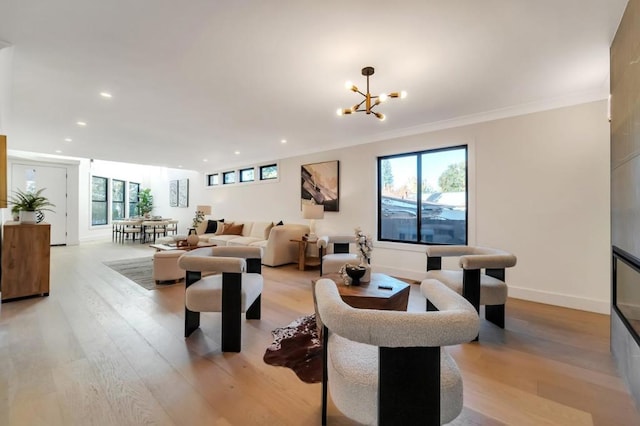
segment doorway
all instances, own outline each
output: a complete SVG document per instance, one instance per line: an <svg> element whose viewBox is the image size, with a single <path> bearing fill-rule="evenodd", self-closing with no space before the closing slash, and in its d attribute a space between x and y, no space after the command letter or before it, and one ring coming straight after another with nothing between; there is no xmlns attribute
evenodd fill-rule
<svg viewBox="0 0 640 426"><path fill-rule="evenodd" d="M11 186L13 190L19 189L23 191L34 191L45 188L42 194L56 207L52 207L53 212L49 211L43 212L45 216L44 221L51 224L51 245L67 245L67 168L63 166L49 166L21 163L12 163L11 178Z"/></svg>

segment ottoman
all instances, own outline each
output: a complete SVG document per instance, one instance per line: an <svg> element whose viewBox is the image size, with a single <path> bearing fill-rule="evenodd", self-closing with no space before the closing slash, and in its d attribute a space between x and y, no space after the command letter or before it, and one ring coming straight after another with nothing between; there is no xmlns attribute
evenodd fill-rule
<svg viewBox="0 0 640 426"><path fill-rule="evenodd" d="M173 282L181 280L185 278L185 271L178 266L178 258L187 251L184 250L168 250L164 251L159 251L153 254L153 278L157 284L169 281Z"/></svg>

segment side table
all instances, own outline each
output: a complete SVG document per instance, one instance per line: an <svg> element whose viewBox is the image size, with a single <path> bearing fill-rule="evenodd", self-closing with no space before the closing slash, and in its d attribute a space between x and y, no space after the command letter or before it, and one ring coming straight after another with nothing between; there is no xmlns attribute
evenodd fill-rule
<svg viewBox="0 0 640 426"><path fill-rule="evenodd" d="M306 256L307 246L309 241L300 239L292 239L289 241L298 243L298 266L300 271L304 271L306 266L313 267L320 267L320 258L316 256Z"/></svg>

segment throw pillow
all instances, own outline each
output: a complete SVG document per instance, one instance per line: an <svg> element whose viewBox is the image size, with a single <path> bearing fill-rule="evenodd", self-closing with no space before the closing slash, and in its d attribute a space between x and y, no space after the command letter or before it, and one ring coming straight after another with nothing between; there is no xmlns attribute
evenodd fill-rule
<svg viewBox="0 0 640 426"><path fill-rule="evenodd" d="M207 226L205 232L205 234L215 234L218 228L218 221L212 220L208 220Z"/></svg>
<svg viewBox="0 0 640 426"><path fill-rule="evenodd" d="M218 224L217 229L215 233L216 235L220 235L223 233L225 224L223 219L217 222L219 223Z"/></svg>
<svg viewBox="0 0 640 426"><path fill-rule="evenodd" d="M265 226L264 235L264 239L267 240L269 239L270 232L274 225L275 224L271 223L266 227Z"/></svg>
<svg viewBox="0 0 640 426"><path fill-rule="evenodd" d="M235 224L232 222L224 225L223 235L242 235L242 232L244 224Z"/></svg>

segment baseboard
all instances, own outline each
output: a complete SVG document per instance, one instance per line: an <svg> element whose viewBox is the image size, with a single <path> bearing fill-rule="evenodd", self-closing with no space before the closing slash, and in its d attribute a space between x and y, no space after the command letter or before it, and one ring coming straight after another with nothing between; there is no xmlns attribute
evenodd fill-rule
<svg viewBox="0 0 640 426"><path fill-rule="evenodd" d="M509 285L509 297L519 299L540 303L603 314L610 315L611 306L610 301L598 300L591 299L569 295L538 290L516 287ZM384 273L388 275L420 281L425 278L425 271L410 270L387 267L380 267L373 265L373 272Z"/></svg>
<svg viewBox="0 0 640 426"><path fill-rule="evenodd" d="M609 301L598 300L557 293L529 289L509 286L509 297L558 306L603 314L610 315L611 306Z"/></svg>

